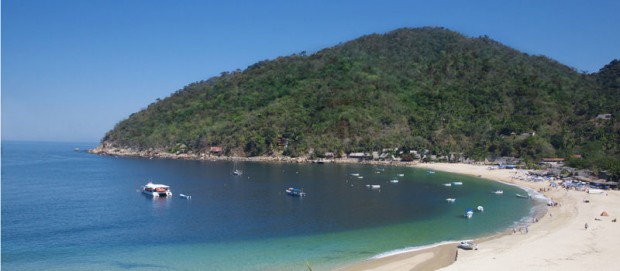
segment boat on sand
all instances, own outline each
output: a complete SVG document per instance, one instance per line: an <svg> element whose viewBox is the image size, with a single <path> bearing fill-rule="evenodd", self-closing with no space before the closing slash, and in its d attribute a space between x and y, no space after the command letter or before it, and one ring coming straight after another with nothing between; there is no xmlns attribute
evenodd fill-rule
<svg viewBox="0 0 620 271"><path fill-rule="evenodd" d="M477 250L477 245L472 242L468 241L461 241L458 245L457 247L466 250L473 250L473 249Z"/></svg>

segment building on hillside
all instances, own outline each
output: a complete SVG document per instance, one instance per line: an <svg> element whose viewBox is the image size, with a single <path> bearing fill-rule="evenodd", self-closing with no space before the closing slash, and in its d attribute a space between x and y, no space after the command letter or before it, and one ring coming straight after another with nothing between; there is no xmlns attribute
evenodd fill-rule
<svg viewBox="0 0 620 271"><path fill-rule="evenodd" d="M371 156L369 154L361 152L356 152L352 153L349 153L348 158L363 160L371 158Z"/></svg>
<svg viewBox="0 0 620 271"><path fill-rule="evenodd" d="M613 114L606 113L608 114L601 114L597 115L596 119L608 120L611 119L612 115Z"/></svg>
<svg viewBox="0 0 620 271"><path fill-rule="evenodd" d="M539 162L539 164L544 165L548 165L552 167L555 166L561 165L564 163L565 159L563 158L543 158L542 161Z"/></svg>
<svg viewBox="0 0 620 271"><path fill-rule="evenodd" d="M222 154L223 150L222 147L218 146L212 146L211 148L210 146L210 151L208 151L212 154L216 154L218 155Z"/></svg>

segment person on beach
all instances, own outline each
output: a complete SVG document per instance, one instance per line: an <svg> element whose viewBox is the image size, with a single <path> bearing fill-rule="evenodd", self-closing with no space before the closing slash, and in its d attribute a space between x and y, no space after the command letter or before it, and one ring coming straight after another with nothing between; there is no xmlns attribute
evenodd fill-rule
<svg viewBox="0 0 620 271"><path fill-rule="evenodd" d="M585 228L587 231L588 227L588 223L585 223Z"/></svg>

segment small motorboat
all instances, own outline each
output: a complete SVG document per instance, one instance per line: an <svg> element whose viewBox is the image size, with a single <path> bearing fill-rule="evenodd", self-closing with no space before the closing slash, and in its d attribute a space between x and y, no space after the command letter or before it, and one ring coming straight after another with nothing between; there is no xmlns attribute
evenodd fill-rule
<svg viewBox="0 0 620 271"><path fill-rule="evenodd" d="M454 198L447 198L446 201L451 203L455 202L456 199Z"/></svg>
<svg viewBox="0 0 620 271"><path fill-rule="evenodd" d="M295 188L289 187L291 188L287 188L286 191L287 194L292 196L301 197L305 196L307 194L301 189Z"/></svg>
<svg viewBox="0 0 620 271"><path fill-rule="evenodd" d="M454 185L462 185L463 183L459 181L456 181L451 183Z"/></svg>
<svg viewBox="0 0 620 271"><path fill-rule="evenodd" d="M435 171L428 170L427 173L430 174L435 174Z"/></svg>
<svg viewBox="0 0 620 271"><path fill-rule="evenodd" d="M464 215L467 219L471 219L473 215L474 212L473 211L471 208L467 208L469 209L466 209L466 211Z"/></svg>
<svg viewBox="0 0 620 271"><path fill-rule="evenodd" d="M477 245L472 242L468 241L461 241L458 245L457 247L466 250L471 250L476 249L477 251Z"/></svg>
<svg viewBox="0 0 620 271"><path fill-rule="evenodd" d="M183 194L179 194L180 197L183 198L187 199L191 199L191 196Z"/></svg>
<svg viewBox="0 0 620 271"><path fill-rule="evenodd" d="M366 185L367 188L376 189L380 189L381 186L379 185Z"/></svg>
<svg viewBox="0 0 620 271"><path fill-rule="evenodd" d="M477 210L480 212L484 212L484 207L482 206L477 206Z"/></svg>
<svg viewBox="0 0 620 271"><path fill-rule="evenodd" d="M390 183L397 183L400 181L396 179L392 179L394 180L390 180Z"/></svg>
<svg viewBox="0 0 620 271"><path fill-rule="evenodd" d="M359 176L359 173L352 173L349 175L354 176Z"/></svg>
<svg viewBox="0 0 620 271"><path fill-rule="evenodd" d="M503 190L497 190L491 193L498 194L503 194Z"/></svg>
<svg viewBox="0 0 620 271"><path fill-rule="evenodd" d="M452 183L447 183L443 184L444 186L448 187L452 186Z"/></svg>
<svg viewBox="0 0 620 271"><path fill-rule="evenodd" d="M400 173L402 174L398 174L399 177L404 177L404 174Z"/></svg>
<svg viewBox="0 0 620 271"><path fill-rule="evenodd" d="M359 179L363 179L365 177L361 176L356 177Z"/></svg>

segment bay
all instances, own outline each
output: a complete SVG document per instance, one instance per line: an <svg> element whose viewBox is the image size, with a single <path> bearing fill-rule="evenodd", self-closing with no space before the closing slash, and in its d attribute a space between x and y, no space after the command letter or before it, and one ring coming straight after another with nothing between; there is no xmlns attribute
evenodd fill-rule
<svg viewBox="0 0 620 271"><path fill-rule="evenodd" d="M282 164L249 162L236 164L245 173L239 177L232 174L233 162L171 160L98 156L79 151L95 147L95 143L55 143L2 141L2 266L9 270L307 270L307 262L315 270L331 269L391 251L445 241L474 238L506 230L531 215L534 202L513 197L515 193L527 193L519 188L473 177L439 172L432 174L420 169L405 167L329 164ZM140 193L139 187L149 181L170 185L174 194L172 198L152 199ZM288 196L284 190L289 187L303 188L308 196L301 198ZM468 220L463 217L464 209L484 206L485 211ZM464 185L447 187L442 184L459 180ZM368 189L367 184L381 185L381 189ZM489 192L500 189L504 191L504 195L496 195ZM191 195L191 200L178 197L180 193ZM445 198L457 198L455 203L446 203ZM352 176L353 172L363 177Z"/></svg>

